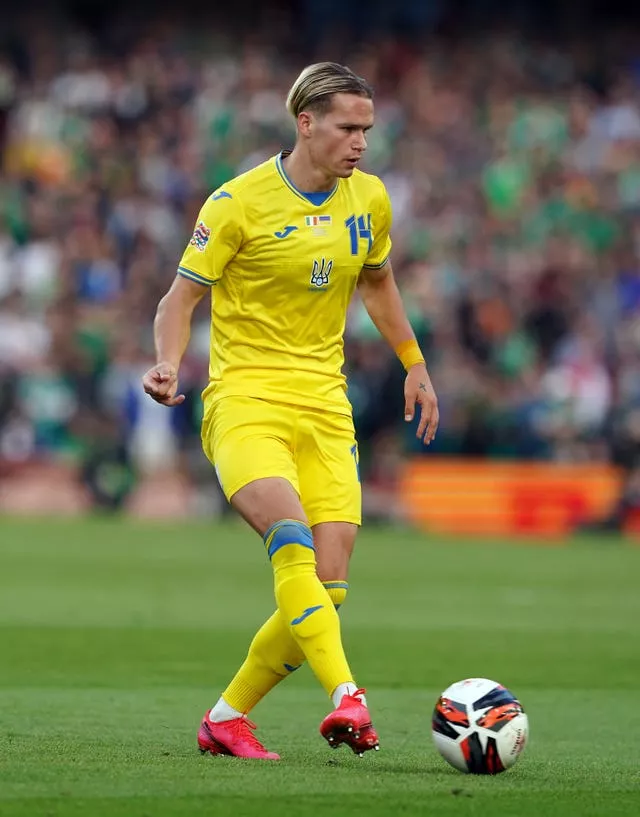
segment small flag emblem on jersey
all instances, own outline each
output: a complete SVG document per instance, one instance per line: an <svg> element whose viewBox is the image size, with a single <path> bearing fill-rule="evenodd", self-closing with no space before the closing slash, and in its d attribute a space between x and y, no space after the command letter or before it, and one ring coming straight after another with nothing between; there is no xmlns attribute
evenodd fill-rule
<svg viewBox="0 0 640 817"><path fill-rule="evenodd" d="M326 226L330 226L332 222L332 218L331 215L313 215L311 216L305 216L305 222L307 227Z"/></svg>
<svg viewBox="0 0 640 817"><path fill-rule="evenodd" d="M200 252L204 252L205 249L211 234L211 230L202 220L197 224L189 244L194 247Z"/></svg>

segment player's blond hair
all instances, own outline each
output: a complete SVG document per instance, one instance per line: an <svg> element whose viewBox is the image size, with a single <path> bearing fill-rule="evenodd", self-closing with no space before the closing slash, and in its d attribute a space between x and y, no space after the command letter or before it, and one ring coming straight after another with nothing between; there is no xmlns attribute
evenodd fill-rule
<svg viewBox="0 0 640 817"><path fill-rule="evenodd" d="M311 110L317 114L323 115L329 111L333 95L339 93L353 94L370 99L373 99L373 89L364 79L358 76L346 66L332 62L320 62L305 67L296 80L288 93L286 105L288 111L295 119L303 111Z"/></svg>

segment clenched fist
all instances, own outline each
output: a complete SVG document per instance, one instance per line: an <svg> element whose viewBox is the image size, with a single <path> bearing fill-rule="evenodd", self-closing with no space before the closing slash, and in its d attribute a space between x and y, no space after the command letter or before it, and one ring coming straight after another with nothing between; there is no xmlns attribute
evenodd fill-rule
<svg viewBox="0 0 640 817"><path fill-rule="evenodd" d="M144 390L150 396L157 402L169 407L181 404L185 399L185 394L176 394L178 387L177 369L169 363L165 362L161 362L146 372L142 379Z"/></svg>

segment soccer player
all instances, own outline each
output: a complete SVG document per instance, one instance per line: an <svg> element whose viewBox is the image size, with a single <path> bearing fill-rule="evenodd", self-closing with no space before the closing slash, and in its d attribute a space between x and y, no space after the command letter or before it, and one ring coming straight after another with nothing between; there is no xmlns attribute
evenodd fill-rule
<svg viewBox="0 0 640 817"><path fill-rule="evenodd" d="M171 287L159 303L154 325L157 363L143 378L144 391L168 407L185 400L178 392L178 368L188 343L193 309L211 287L212 303L210 374L203 396L202 443L229 502L262 538L274 573L276 610L258 631L238 672L202 721L197 740L202 751L250 758L279 759L259 742L247 714L268 692L306 660L335 706L319 726L331 747L346 743L357 755L379 746L363 690L356 685L342 646L338 610L348 591L348 567L361 517L358 452L342 368L344 331L348 305L356 287L372 320L405 366L405 420L412 420L418 403L421 407L417 436L430 444L438 426L437 400L423 358L406 316L389 261L391 213L389 198L380 179L357 170L374 120L373 93L367 82L342 65L326 62L305 67L288 94L287 107L298 125L295 146L223 185L205 201Z"/></svg>

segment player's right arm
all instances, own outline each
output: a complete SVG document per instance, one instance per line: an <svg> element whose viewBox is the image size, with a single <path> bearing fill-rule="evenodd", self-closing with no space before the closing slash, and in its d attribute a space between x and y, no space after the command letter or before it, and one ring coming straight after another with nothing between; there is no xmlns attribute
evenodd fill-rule
<svg viewBox="0 0 640 817"><path fill-rule="evenodd" d="M157 363L143 377L143 385L145 392L158 402L169 407L181 404L185 398L183 394L176 394L178 387L178 370L189 341L192 315L195 308L207 291L204 286L177 274L168 292L159 303L154 322L154 335Z"/></svg>
<svg viewBox="0 0 640 817"><path fill-rule="evenodd" d="M167 406L176 406L184 401L184 395L178 393L178 370L189 341L192 315L197 304L207 292L222 276L225 267L237 252L242 242L244 233L244 215L239 202L229 193L223 190L215 193L207 200L200 211L192 237L184 252L178 268L178 273L170 289L159 303L154 323L154 335L157 363L143 377L143 385L145 392L158 402Z"/></svg>

